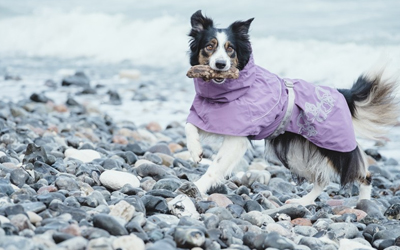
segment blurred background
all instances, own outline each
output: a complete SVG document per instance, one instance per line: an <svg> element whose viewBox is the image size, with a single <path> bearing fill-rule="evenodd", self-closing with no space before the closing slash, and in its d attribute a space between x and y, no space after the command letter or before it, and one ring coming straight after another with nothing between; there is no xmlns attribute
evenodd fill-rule
<svg viewBox="0 0 400 250"><path fill-rule="evenodd" d="M0 0L0 70L3 101L15 101L29 96L33 91L42 92L57 102L65 102L66 95L76 95L78 90L59 87L62 78L82 70L90 79L93 93L76 96L78 100L94 105L103 111L110 112L115 119L130 119L139 124L155 120L164 125L172 121L184 122L194 94L191 81L184 76L188 68L188 33L190 29L190 16L200 9L220 27L225 27L234 21L255 18L250 31L256 63L283 77L300 78L316 83L339 87L349 87L356 78L382 56L393 59L389 64L395 69L400 69L400 2L396 0L376 1L319 0L301 1L296 0L256 1L218 1L204 0L200 1L156 0L149 1L121 0L112 1L98 0L71 0L67 1L39 0ZM108 101L110 89L120 95L121 102L118 108Z"/></svg>

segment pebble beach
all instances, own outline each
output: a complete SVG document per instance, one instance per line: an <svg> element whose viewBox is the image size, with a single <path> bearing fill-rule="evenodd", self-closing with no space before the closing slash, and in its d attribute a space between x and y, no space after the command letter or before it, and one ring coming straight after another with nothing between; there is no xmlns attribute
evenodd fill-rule
<svg viewBox="0 0 400 250"><path fill-rule="evenodd" d="M108 58L98 58L88 53L89 47L77 45L70 50L73 56L65 56L53 46L62 42L47 38L50 47L35 51L30 46L15 42L20 51L11 51L12 39L0 40L0 211L0 250L79 250L149 250L200 249L273 250L282 249L305 250L366 250L371 249L400 250L400 126L393 127L378 143L361 139L358 141L368 155L372 177L372 199L358 201L358 184L341 187L337 181L331 183L313 205L284 204L286 200L301 197L311 190L312 184L299 179L283 166L265 161L262 141L255 141L233 173L219 186L212 189L203 198L193 183L205 172L217 153L212 144L204 144L204 158L198 165L192 161L186 147L184 125L194 95L193 82L185 76L188 69L187 40L188 23L182 22L179 14L152 18L155 23L145 24L138 19L121 28L118 36L136 43L132 37L126 36L137 22L149 28L171 24L178 24L168 39L178 37L177 47L165 52L159 50L147 55L146 48L128 53L129 61L114 50L104 54L101 46L89 52ZM297 40L283 35L259 37L260 28L255 27L254 47L256 61L282 76L296 76L309 79L317 84L328 84L338 87L347 87L371 64L363 56L367 54L375 59L382 53L388 53L395 58L391 63L399 69L400 48L396 43L399 38L380 33L374 39L388 43L358 43L359 36L350 34L346 41L337 41L330 37L321 40L317 35L311 40ZM117 30L112 24L121 22L121 16L117 16L72 10L65 13L41 10L32 15L36 24L48 24L43 16L61 22L63 17L68 23L77 18L92 18L108 21L104 29ZM0 17L0 29L12 23L17 31L19 22L26 24L26 15ZM41 38L32 36L32 44L41 44ZM194 6L182 6L182 12L190 9ZM5 34L15 35L14 31L4 30ZM70 43L74 44L75 38L72 31ZM4 4L10 11L17 7ZM301 57L305 64L297 63ZM224 16L223 21L233 18ZM271 47L267 52L263 46ZM332 58L329 62L322 58Z"/></svg>

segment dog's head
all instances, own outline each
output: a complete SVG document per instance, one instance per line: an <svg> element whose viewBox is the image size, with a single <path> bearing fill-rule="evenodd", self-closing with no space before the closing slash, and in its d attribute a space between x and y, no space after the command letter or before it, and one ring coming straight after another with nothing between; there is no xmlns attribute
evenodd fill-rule
<svg viewBox="0 0 400 250"><path fill-rule="evenodd" d="M190 63L192 66L201 64L202 65L209 65L213 70L226 71L233 67L237 67L240 71L244 68L249 60L251 54L251 50L248 32L250 25L254 18L252 18L246 21L237 21L233 23L227 28L223 29L215 28L213 24L213 20L202 15L200 10L191 15L191 24L192 28L189 34L191 38L190 43Z"/></svg>

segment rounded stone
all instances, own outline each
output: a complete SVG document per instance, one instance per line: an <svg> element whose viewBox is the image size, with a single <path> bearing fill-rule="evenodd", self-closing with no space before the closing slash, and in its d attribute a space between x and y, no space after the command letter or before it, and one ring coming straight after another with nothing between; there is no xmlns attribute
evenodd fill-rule
<svg viewBox="0 0 400 250"><path fill-rule="evenodd" d="M145 250L145 245L143 240L138 237L134 234L131 234L127 236L121 236L115 239L112 244L113 249L135 250Z"/></svg>
<svg viewBox="0 0 400 250"><path fill-rule="evenodd" d="M356 208L357 209L364 211L368 216L378 218L384 218L384 217L380 209L376 203L374 201L370 200L363 199L358 202Z"/></svg>
<svg viewBox="0 0 400 250"><path fill-rule="evenodd" d="M241 220L242 219L249 222L254 225L259 226L257 227L265 226L268 224L276 222L268 215L264 214L259 211L251 211L247 213L246 213L241 216Z"/></svg>
<svg viewBox="0 0 400 250"><path fill-rule="evenodd" d="M204 232L198 229L185 227L177 227L175 231L174 237L175 241L179 247L199 247L203 245L205 241L205 236Z"/></svg>
<svg viewBox="0 0 400 250"><path fill-rule="evenodd" d="M72 158L79 160L85 163L91 162L96 159L100 159L101 157L100 153L97 152L97 151L89 149L83 149L79 150L74 148L68 148L65 152L65 157Z"/></svg>
<svg viewBox="0 0 400 250"><path fill-rule="evenodd" d="M176 178L166 178L162 179L158 180L153 187L153 190L160 189L165 189L173 192L181 186L182 181Z"/></svg>
<svg viewBox="0 0 400 250"><path fill-rule="evenodd" d="M172 214L176 215L179 218L185 216L187 216L194 219L198 219L199 218L199 214L196 210L195 204L192 201L189 197L183 194L180 194L170 201L168 203L168 207Z"/></svg>
<svg viewBox="0 0 400 250"><path fill-rule="evenodd" d="M109 215L110 215L122 218L123 219L127 222L131 220L132 219L135 212L135 208L127 202L123 200L122 200L116 204L112 207L111 206L110 211Z"/></svg>
<svg viewBox="0 0 400 250"><path fill-rule="evenodd" d="M225 208L229 205L234 203L224 195L219 193L214 193L210 195L207 200L209 201L213 201L220 207L225 207Z"/></svg>
<svg viewBox="0 0 400 250"><path fill-rule="evenodd" d="M104 214L98 214L93 216L93 226L99 228L106 230L106 231L112 235L117 236L123 235L127 235L128 233L124 226L121 225L114 216L112 216Z"/></svg>
<svg viewBox="0 0 400 250"><path fill-rule="evenodd" d="M76 191L80 190L80 188L78 184L74 178L62 175L62 176L57 177L56 181L55 182L55 186L60 190Z"/></svg>
<svg viewBox="0 0 400 250"><path fill-rule="evenodd" d="M105 170L100 176L100 180L101 184L108 188L113 190L117 190L121 189L124 185L128 184L135 188L141 187L140 186L140 182L138 178L134 175L130 173L126 172L119 171L113 170Z"/></svg>
<svg viewBox="0 0 400 250"><path fill-rule="evenodd" d="M358 229L355 225L351 223L340 222L338 223L334 223L330 225L329 225L328 229L333 231L334 232L335 232L336 237L341 238L345 238L350 239L354 238L358 236Z"/></svg>

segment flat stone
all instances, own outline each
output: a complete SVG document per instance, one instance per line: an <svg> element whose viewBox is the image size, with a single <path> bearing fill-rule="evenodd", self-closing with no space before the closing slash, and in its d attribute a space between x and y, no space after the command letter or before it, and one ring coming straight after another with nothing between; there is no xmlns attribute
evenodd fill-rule
<svg viewBox="0 0 400 250"><path fill-rule="evenodd" d="M278 208L265 210L263 213L268 215L272 217L273 218L278 214L285 214L289 215L292 219L299 218L304 218L305 216L310 214L310 211L303 206L298 204L286 204Z"/></svg>
<svg viewBox="0 0 400 250"><path fill-rule="evenodd" d="M349 214L355 214L357 217L357 221L359 221L366 217L367 215L367 213L362 210L358 209L348 208L346 208L342 210L337 213L338 215Z"/></svg>

